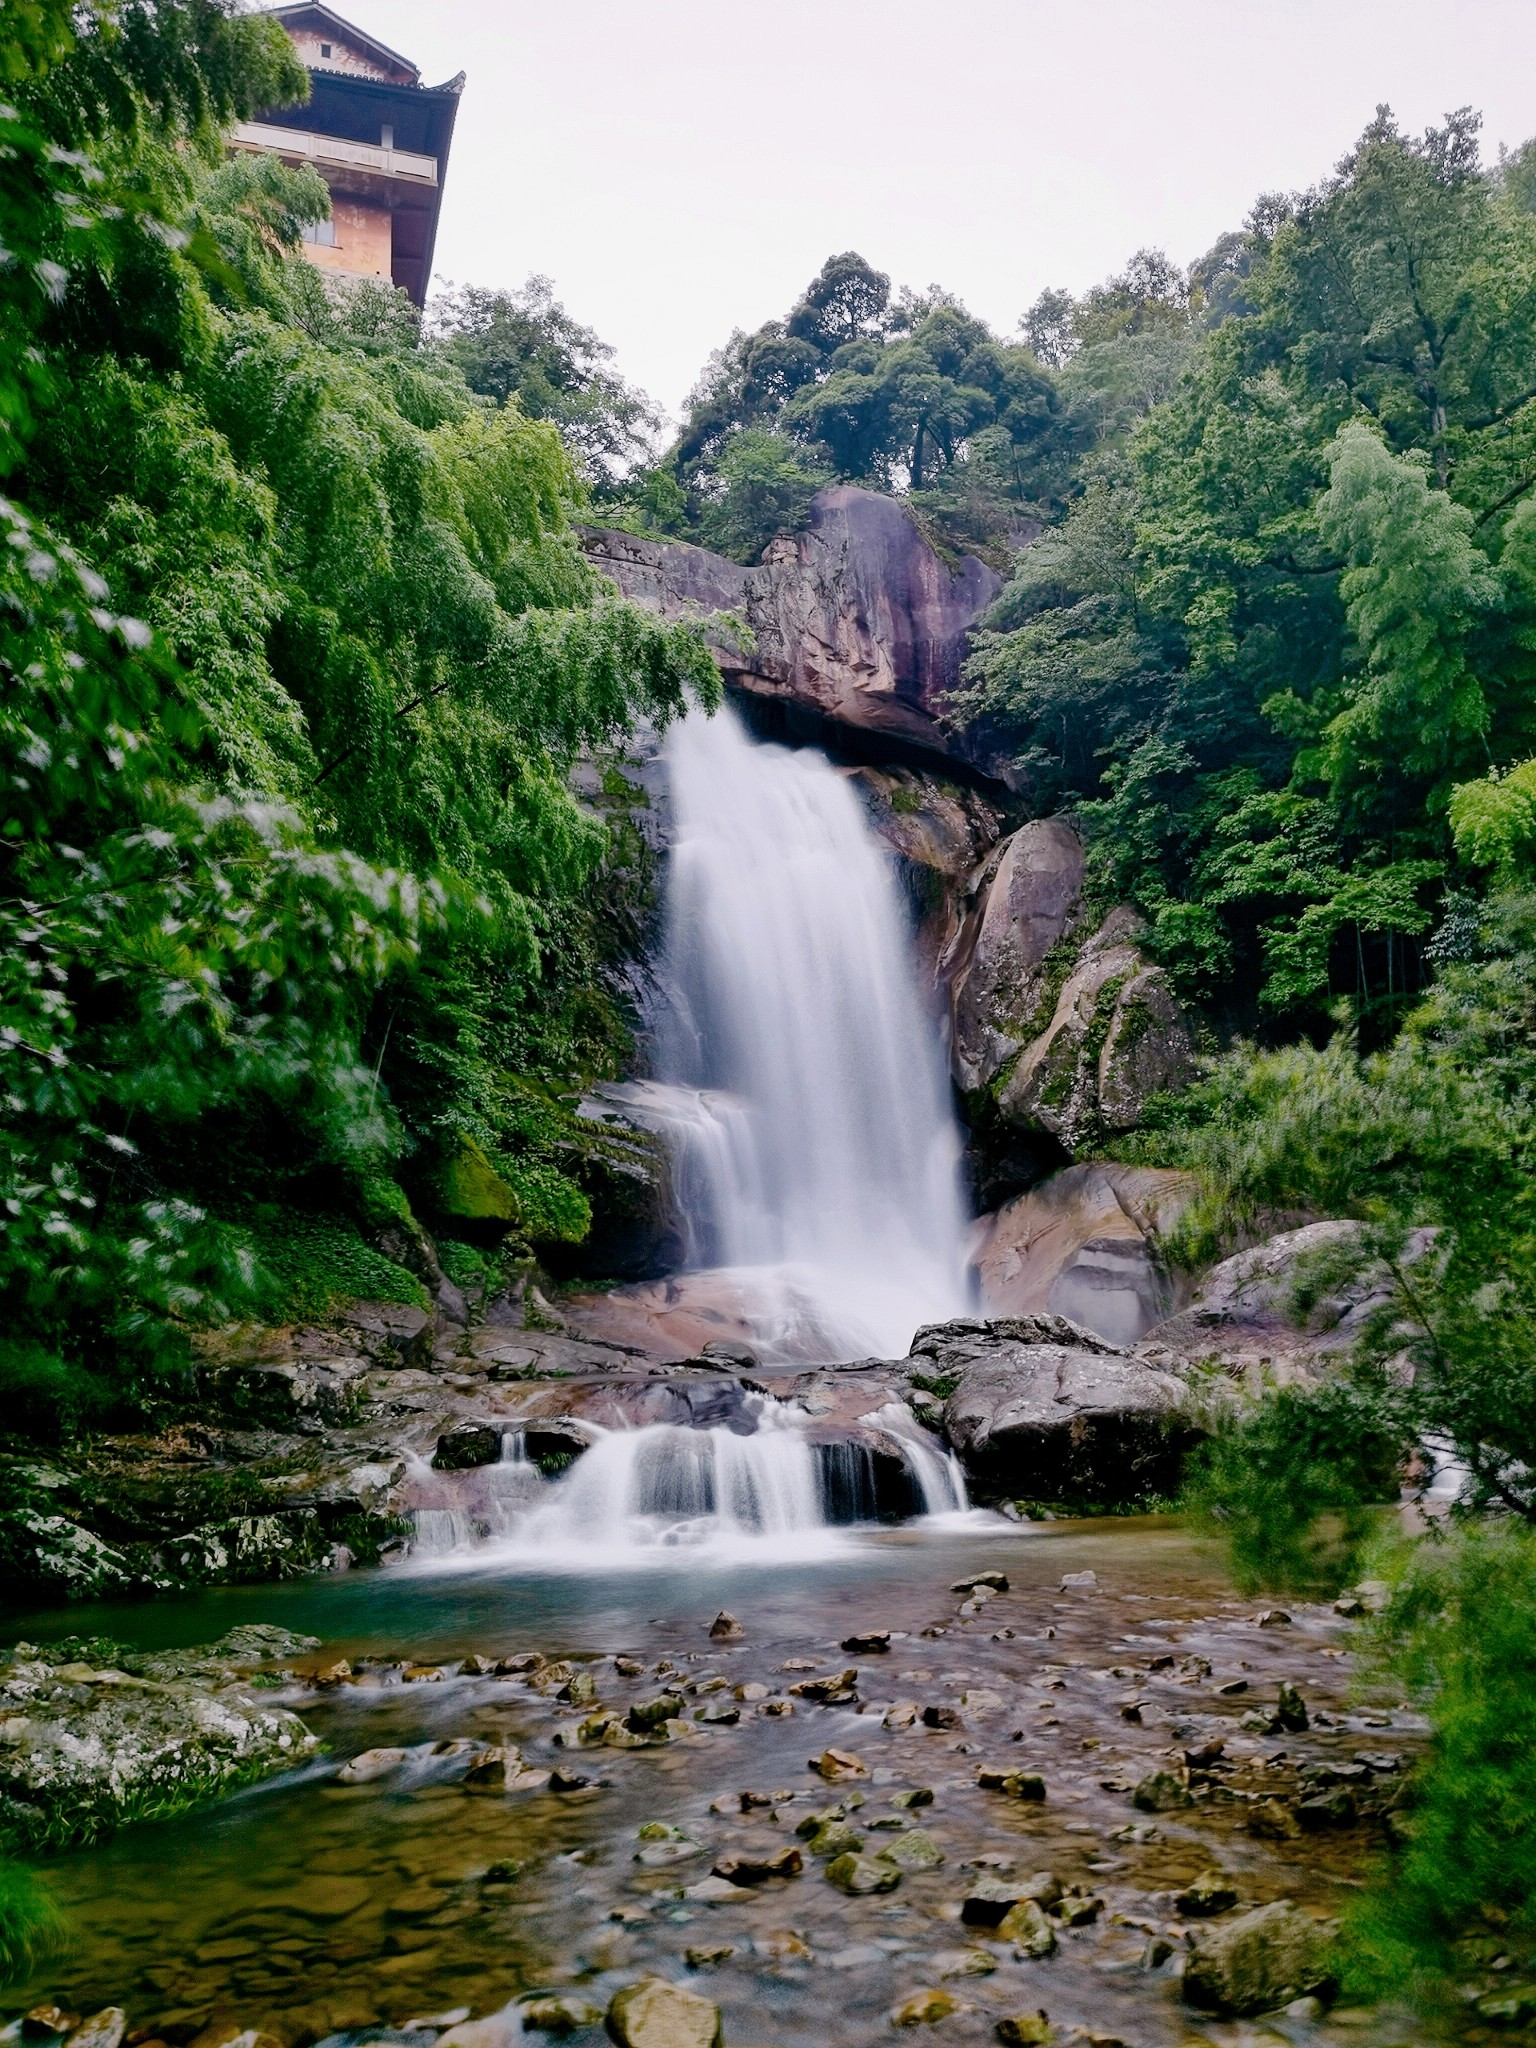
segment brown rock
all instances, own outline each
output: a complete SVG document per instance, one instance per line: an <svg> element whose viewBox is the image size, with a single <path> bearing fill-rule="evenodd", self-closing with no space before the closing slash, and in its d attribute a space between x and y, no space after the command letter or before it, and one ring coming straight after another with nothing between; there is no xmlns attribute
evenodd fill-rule
<svg viewBox="0 0 1536 2048"><path fill-rule="evenodd" d="M829 1747L820 1756L809 1761L809 1767L827 1781L836 1782L868 1776L868 1767L856 1754Z"/></svg>
<svg viewBox="0 0 1536 2048"><path fill-rule="evenodd" d="M785 1878L799 1875L803 1869L803 1859L797 1844L791 1842L783 1844L767 1844L728 1851L717 1858L712 1867L712 1874L737 1885L755 1885L776 1877Z"/></svg>

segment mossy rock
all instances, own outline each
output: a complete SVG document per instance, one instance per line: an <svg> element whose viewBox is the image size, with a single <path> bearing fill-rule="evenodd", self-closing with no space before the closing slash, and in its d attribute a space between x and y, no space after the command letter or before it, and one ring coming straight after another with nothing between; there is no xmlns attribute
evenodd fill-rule
<svg viewBox="0 0 1536 2048"><path fill-rule="evenodd" d="M439 1206L445 1215L468 1221L515 1223L519 1215L515 1194L497 1172L478 1143L471 1137L459 1136L457 1148L443 1167L439 1192Z"/></svg>

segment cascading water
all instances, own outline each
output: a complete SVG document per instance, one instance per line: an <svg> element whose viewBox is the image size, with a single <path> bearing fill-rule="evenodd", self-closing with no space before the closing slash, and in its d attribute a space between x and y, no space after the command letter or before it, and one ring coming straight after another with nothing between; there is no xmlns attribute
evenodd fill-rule
<svg viewBox="0 0 1536 2048"><path fill-rule="evenodd" d="M849 782L819 753L754 744L729 707L708 718L695 713L675 728L667 746L677 833L670 870L667 970L671 1002L662 1055L682 1192L690 1210L692 1264L731 1267L742 1275L762 1342L796 1356L903 1355L918 1324L964 1313L968 1299L958 1131L951 1111L938 1036L914 989L909 933L896 881Z"/></svg>
<svg viewBox="0 0 1536 2048"><path fill-rule="evenodd" d="M964 1313L969 1305L958 1146L937 1033L916 995L906 918L893 873L848 781L821 754L754 744L731 709L682 721L667 747L677 831L670 873L663 1078L631 1090L668 1132L687 1221L689 1267L722 1269L765 1358L817 1360L904 1355L916 1326ZM805 1408L754 1393L731 1423L707 1428L662 1424L601 1430L572 1467L546 1488L517 1435L505 1439L503 1461L476 1476L472 1506L418 1511L422 1549L462 1548L464 1524L544 1569L645 1565L679 1549L766 1561L825 1553L838 1524L965 1510L964 1476L899 1403L861 1417L868 1434L821 1441Z"/></svg>

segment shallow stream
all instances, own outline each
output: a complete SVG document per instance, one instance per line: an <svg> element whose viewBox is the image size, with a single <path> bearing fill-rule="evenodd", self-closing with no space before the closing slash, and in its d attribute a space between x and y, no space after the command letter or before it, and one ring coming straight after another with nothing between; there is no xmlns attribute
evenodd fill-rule
<svg viewBox="0 0 1536 2048"><path fill-rule="evenodd" d="M727 2047L827 2048L892 2038L891 2013L918 1990L945 1989L959 2006L937 2031L953 2044L992 2040L999 2016L1045 2008L1058 2029L1133 2044L1357 2040L1374 2048L1424 2037L1384 2014L1217 2025L1182 2006L1176 1968L1188 1928L1173 1894L1212 1867L1226 1871L1245 1906L1283 1897L1330 1916L1360 1877L1367 1839L1359 1828L1276 1841L1243 1830L1259 1799L1294 1786L1297 1764L1372 1755L1385 1773L1421 1732L1406 1712L1350 1700L1346 1625L1328 1609L1302 1608L1267 1626L1230 1590L1215 1550L1166 1521L1012 1527L978 1519L942 1530L920 1524L837 1535L820 1561L714 1564L697 1554L653 1553L641 1568L602 1574L541 1573L488 1556L145 1606L30 1616L11 1636L106 1632L148 1648L208 1641L241 1622L271 1621L324 1639L308 1666L385 1659L335 1689L294 1688L292 1702L331 1747L327 1760L186 1819L131 1829L103 1848L56 1859L51 1878L75 1932L70 1952L23 1995L57 1995L80 2011L120 2003L141 2035L184 2042L216 2015L292 2042L466 2009L477 2018L530 1991L576 1992L600 2009L619 1984L653 1972L690 1983L721 2003ZM944 1857L882 1896L846 1897L807 1851L802 1875L771 1879L725 1905L683 1897L728 1850L790 1842L805 1815L841 1803L870 1855L919 1828ZM739 1705L740 1719L651 1750L574 1749L553 1739L591 1709L543 1697L524 1679L452 1675L458 1659L534 1651L589 1662L599 1705L622 1706L681 1682L688 1713ZM959 1917L974 1880L1010 1865L1102 1898L1098 1917L1061 1932L1057 1955L1030 1962ZM466 1737L517 1742L529 1764L589 1775L583 1790L484 1795L465 1788L463 1755L424 1756L369 1784L339 1785L335 1769L359 1751ZM1226 1749L1187 1810L1151 1815L1132 1806L1132 1785L1174 1756L1221 1739ZM1240 1728L1244 1710L1273 1706L1282 1679L1299 1685L1314 1719L1305 1735L1262 1736ZM795 1682L855 1665L858 1702L765 1712ZM990 1762L1043 1774L1049 1796L1035 1805L977 1785ZM967 1612L952 1582L985 1568L1005 1572L1010 1588ZM807 1765L829 1747L854 1753L866 1774L827 1784ZM947 1727L885 1725L891 1703L934 1708ZM744 1624L743 1639L712 1643L708 1627L723 1606ZM843 1652L843 1637L892 1630L885 1654ZM407 1661L448 1668L449 1676L403 1682ZM645 1660L645 1676L621 1676L614 1655ZM931 1805L892 1803L908 1791L932 1791ZM641 1839L651 1821L686 1838ZM1149 1941L1173 1956L1148 1968ZM744 1814L742 1792L772 1796Z"/></svg>

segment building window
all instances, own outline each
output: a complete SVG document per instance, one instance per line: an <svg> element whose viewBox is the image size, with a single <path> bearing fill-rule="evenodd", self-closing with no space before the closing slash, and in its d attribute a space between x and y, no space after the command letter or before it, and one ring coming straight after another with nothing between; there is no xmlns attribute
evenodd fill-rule
<svg viewBox="0 0 1536 2048"><path fill-rule="evenodd" d="M332 44L323 41L320 45L320 54L322 58L327 59L331 58L332 54Z"/></svg>
<svg viewBox="0 0 1536 2048"><path fill-rule="evenodd" d="M302 242L313 246L336 247L335 225L332 220L323 220L305 224L302 230Z"/></svg>

